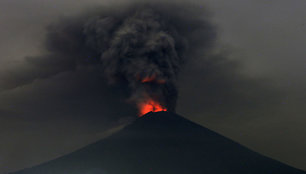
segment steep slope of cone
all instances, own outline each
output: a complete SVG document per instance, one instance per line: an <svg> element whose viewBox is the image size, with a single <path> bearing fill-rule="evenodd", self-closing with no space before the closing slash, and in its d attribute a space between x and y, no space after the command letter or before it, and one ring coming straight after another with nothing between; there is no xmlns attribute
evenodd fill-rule
<svg viewBox="0 0 306 174"><path fill-rule="evenodd" d="M15 173L16 174L201 174L205 173L210 174L306 174L304 172L281 163L261 155L246 148L216 133L183 118L173 113L167 112L158 112L156 113L149 113L137 120L120 131L109 137L70 154L43 164Z"/></svg>

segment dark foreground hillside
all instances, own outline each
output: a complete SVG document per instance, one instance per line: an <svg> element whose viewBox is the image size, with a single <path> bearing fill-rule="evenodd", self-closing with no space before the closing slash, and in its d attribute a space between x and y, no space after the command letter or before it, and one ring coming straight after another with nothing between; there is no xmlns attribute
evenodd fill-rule
<svg viewBox="0 0 306 174"><path fill-rule="evenodd" d="M107 138L90 145L70 154L40 165L14 173L15 174L306 174L304 172L274 160L261 155L246 148L216 133L189 121L173 113L167 112L159 112L155 113L150 113L138 119L134 122L120 131Z"/></svg>

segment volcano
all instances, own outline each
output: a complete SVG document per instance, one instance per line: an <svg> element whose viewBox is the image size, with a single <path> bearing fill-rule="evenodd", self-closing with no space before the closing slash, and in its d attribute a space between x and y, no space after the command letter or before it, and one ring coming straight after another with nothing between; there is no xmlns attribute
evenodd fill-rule
<svg viewBox="0 0 306 174"><path fill-rule="evenodd" d="M105 139L99 141L67 155L42 164L31 168L25 169L13 174L305 174L305 172L259 154L227 138L171 112L151 112L139 118L121 130Z"/></svg>

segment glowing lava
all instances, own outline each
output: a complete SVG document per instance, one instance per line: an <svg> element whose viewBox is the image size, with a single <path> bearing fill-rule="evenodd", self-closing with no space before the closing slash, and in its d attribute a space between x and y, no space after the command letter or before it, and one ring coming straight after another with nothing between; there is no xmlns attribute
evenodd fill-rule
<svg viewBox="0 0 306 174"><path fill-rule="evenodd" d="M138 106L139 108L139 117L143 116L144 115L149 112L157 112L162 111L166 111L168 110L159 103L151 99L150 99L146 101L142 103L141 102Z"/></svg>

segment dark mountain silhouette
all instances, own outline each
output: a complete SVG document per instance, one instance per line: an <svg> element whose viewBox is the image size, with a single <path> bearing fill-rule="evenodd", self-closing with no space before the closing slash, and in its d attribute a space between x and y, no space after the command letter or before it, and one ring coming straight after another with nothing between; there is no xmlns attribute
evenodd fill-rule
<svg viewBox="0 0 306 174"><path fill-rule="evenodd" d="M306 174L304 172L259 154L248 149L233 141L173 113L167 112L159 112L155 113L149 113L135 121L118 132L107 138L85 147L70 154L35 167L29 168L13 174Z"/></svg>

